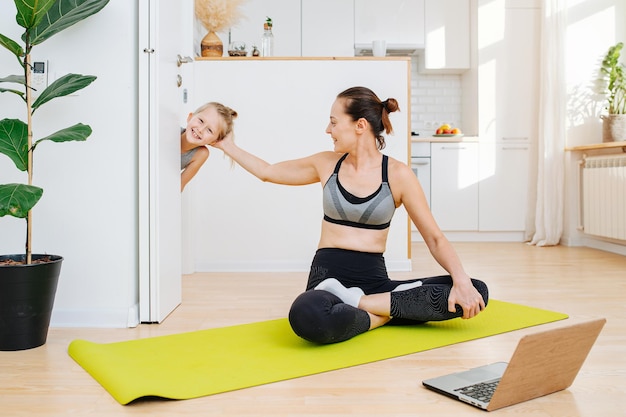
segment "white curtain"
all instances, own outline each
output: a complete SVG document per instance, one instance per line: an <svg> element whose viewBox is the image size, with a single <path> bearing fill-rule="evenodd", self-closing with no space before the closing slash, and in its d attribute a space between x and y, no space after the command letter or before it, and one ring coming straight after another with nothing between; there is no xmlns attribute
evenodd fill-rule
<svg viewBox="0 0 626 417"><path fill-rule="evenodd" d="M539 73L539 108L537 150L536 194L530 196L529 218L527 223L526 238L530 244L541 246L558 245L563 231L564 215L564 151L566 139L566 99L565 54L566 20L567 0L542 0L541 42L541 55Z"/></svg>

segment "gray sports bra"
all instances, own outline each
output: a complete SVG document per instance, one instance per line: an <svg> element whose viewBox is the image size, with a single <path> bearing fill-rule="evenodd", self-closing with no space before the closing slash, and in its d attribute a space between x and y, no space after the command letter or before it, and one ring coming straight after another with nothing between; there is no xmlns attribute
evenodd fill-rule
<svg viewBox="0 0 626 417"><path fill-rule="evenodd" d="M345 154L337 163L333 173L324 186L323 191L323 200L324 220L332 223L359 228L383 230L389 227L396 207L388 182L387 170L388 166L388 157L383 154L382 169L382 184L374 193L366 197L356 197L343 188L338 179L338 174L341 164L349 154Z"/></svg>

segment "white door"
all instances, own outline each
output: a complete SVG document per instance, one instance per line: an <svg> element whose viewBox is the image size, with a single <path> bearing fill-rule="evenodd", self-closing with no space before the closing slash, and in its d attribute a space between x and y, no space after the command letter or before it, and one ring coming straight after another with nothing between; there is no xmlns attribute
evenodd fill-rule
<svg viewBox="0 0 626 417"><path fill-rule="evenodd" d="M181 67L178 62L178 56L187 56L183 28L192 28L186 24L187 16L192 16L192 0L177 1L165 0L139 1L139 119L139 261L140 322L161 322L181 303L181 217L180 170L180 121L184 105L181 84Z"/></svg>

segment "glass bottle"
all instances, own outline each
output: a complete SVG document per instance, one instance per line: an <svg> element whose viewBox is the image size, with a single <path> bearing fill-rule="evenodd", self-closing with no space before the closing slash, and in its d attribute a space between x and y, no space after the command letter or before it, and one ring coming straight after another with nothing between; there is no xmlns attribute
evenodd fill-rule
<svg viewBox="0 0 626 417"><path fill-rule="evenodd" d="M270 57L274 55L274 37L272 31L272 24L270 19L268 17L268 22L264 23L264 31L262 36L261 45L261 57Z"/></svg>

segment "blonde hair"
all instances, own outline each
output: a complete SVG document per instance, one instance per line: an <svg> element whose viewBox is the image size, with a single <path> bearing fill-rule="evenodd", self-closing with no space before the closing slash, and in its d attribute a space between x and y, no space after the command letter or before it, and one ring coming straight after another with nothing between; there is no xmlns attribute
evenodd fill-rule
<svg viewBox="0 0 626 417"><path fill-rule="evenodd" d="M196 115L201 112L211 107L215 108L218 114L220 115L223 122L222 128L218 135L218 141L223 139L226 135L233 131L234 123L234 119L237 119L238 113L234 110L229 107L217 102L208 102L196 109L193 114Z"/></svg>

